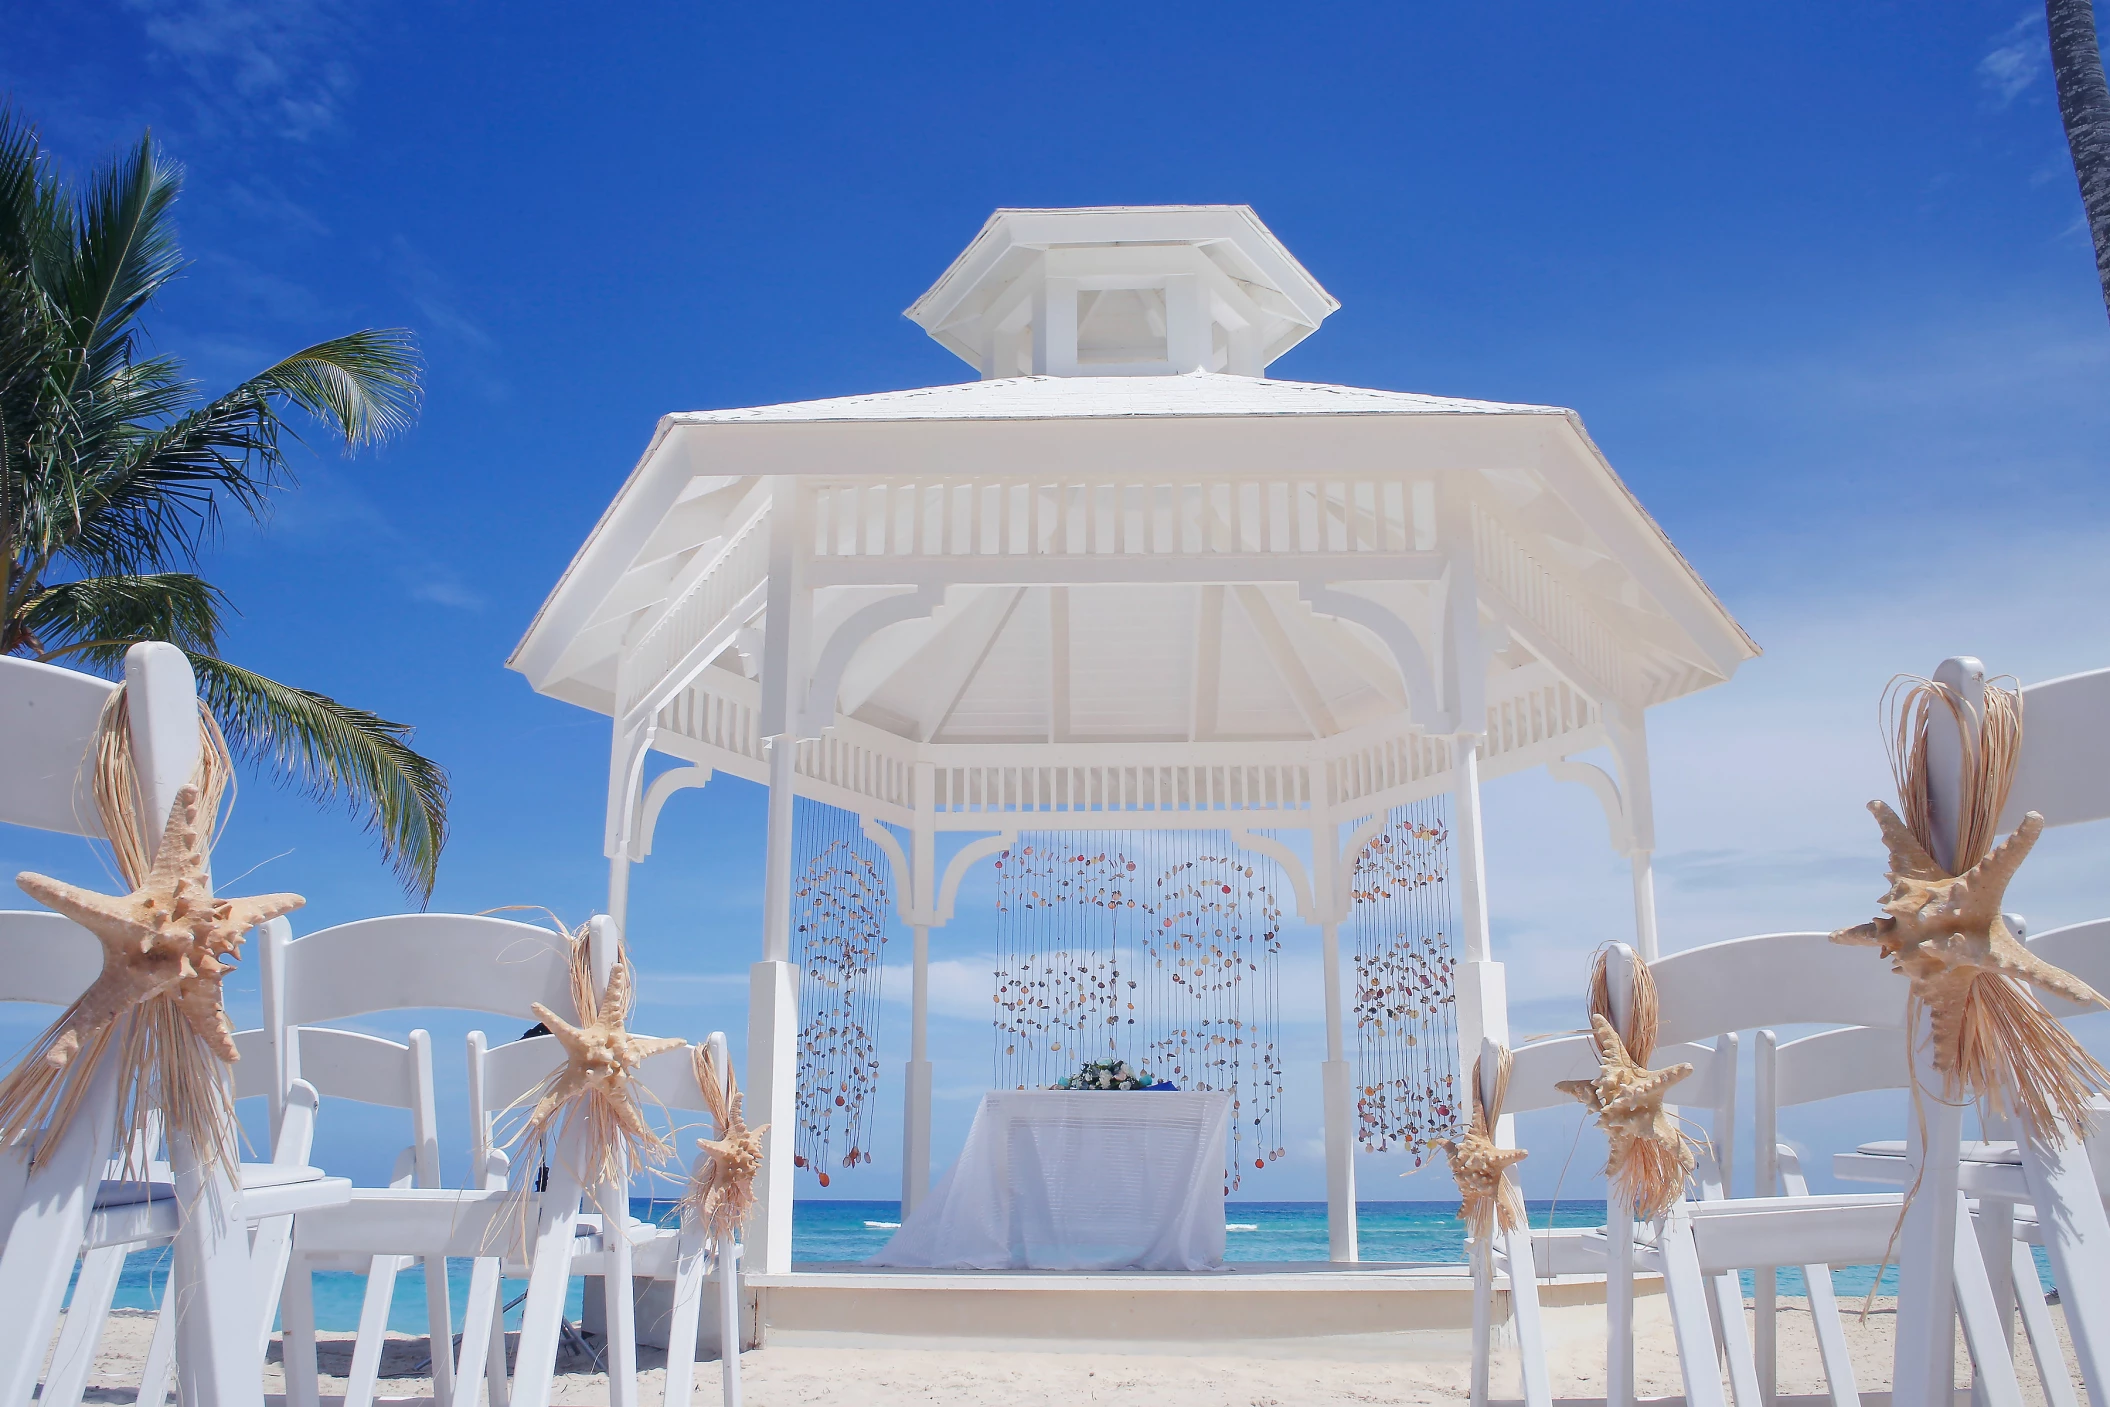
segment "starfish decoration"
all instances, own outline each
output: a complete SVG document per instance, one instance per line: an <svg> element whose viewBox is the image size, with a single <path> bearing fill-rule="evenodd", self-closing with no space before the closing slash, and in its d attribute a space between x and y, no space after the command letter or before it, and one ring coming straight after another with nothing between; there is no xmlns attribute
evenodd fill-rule
<svg viewBox="0 0 2110 1407"><path fill-rule="evenodd" d="M61 1019L62 1028L42 1057L51 1068L64 1069L82 1049L127 1012L168 992L191 1030L225 1062L237 1059L231 1026L222 1005L222 984L249 929L303 906L302 895L278 894L232 899L213 896L197 787L187 785L177 792L154 862L136 889L124 896L108 896L28 871L17 876L18 885L32 897L93 933L104 946L104 966L93 984Z"/></svg>
<svg viewBox="0 0 2110 1407"><path fill-rule="evenodd" d="M1526 1150L1502 1148L1495 1143L1489 1118L1477 1088L1472 1092L1473 1116L1463 1138L1441 1140L1461 1196L1459 1219L1467 1223L1475 1241L1484 1241L1497 1223L1506 1231L1518 1225L1515 1188L1507 1181L1508 1169L1528 1157Z"/></svg>
<svg viewBox="0 0 2110 1407"><path fill-rule="evenodd" d="M698 1140L699 1150L707 1156L694 1174L683 1200L684 1209L692 1209L721 1245L727 1244L754 1202L753 1187L763 1159L763 1137L770 1125L749 1129L743 1115L743 1097L729 1069L723 1094L707 1049L695 1046L693 1056L696 1078L715 1120L717 1138Z"/></svg>
<svg viewBox="0 0 2110 1407"><path fill-rule="evenodd" d="M632 1080L638 1068L651 1056L686 1045L680 1038L637 1036L625 1030L631 979L628 961L616 962L604 994L597 1002L582 1003L583 1024L574 1026L538 1002L531 1008L563 1048L567 1063L540 1098L529 1125L545 1123L561 1109L584 1097L596 1097L621 1132L646 1145L658 1141L643 1117Z"/></svg>
<svg viewBox="0 0 2110 1407"><path fill-rule="evenodd" d="M1686 1062L1651 1071L1633 1059L1609 1019L1593 1012L1593 1034L1601 1069L1594 1079L1557 1082L1556 1088L1585 1104L1595 1115L1608 1140L1607 1177L1615 1181L1627 1180L1636 1212L1646 1218L1660 1213L1679 1193L1696 1160L1692 1149L1663 1106L1669 1088L1690 1075L1694 1068ZM1636 1185L1637 1157L1650 1157L1650 1150L1658 1150L1670 1166L1650 1170ZM1657 1172L1669 1173L1674 1167L1676 1176L1656 1177Z"/></svg>
<svg viewBox="0 0 2110 1407"><path fill-rule="evenodd" d="M1956 1003L1948 1000L1978 972L1989 971L2026 981L2082 1005L2103 1006L2106 1000L2087 984L2032 954L2006 925L2002 911L2006 888L2045 828L2041 814L2029 812L2013 834L1960 876L1946 875L1887 804L1870 802L1889 851L1891 888L1879 902L1883 917L1830 935L1835 943L1877 946L1935 1013L1936 1024Z"/></svg>

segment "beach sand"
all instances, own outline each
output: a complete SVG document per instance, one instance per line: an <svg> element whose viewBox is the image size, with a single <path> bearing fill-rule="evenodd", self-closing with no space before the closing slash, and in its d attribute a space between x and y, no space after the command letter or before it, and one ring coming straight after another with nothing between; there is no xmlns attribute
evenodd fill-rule
<svg viewBox="0 0 2110 1407"><path fill-rule="evenodd" d="M1322 1340L1261 1356L1224 1351L1161 1353L1075 1349L768 1347L742 1356L745 1401L755 1407L854 1402L866 1407L945 1403L971 1407L1061 1407L1081 1403L1146 1403L1156 1407L1347 1407L1464 1402L1468 1394L1468 1364L1455 1353L1419 1363L1359 1345L1351 1354L1331 1354ZM1565 1311L1548 1326L1554 1392L1561 1399L1601 1399L1604 1388L1600 1311ZM152 1315L122 1311L112 1314L88 1402L131 1402L152 1328ZM1649 1297L1636 1304L1638 1391L1648 1397L1676 1396L1683 1391L1663 1300ZM1895 1303L1881 1299L1864 1321L1848 1306L1845 1325L1860 1389L1883 1388L1889 1379ZM1782 1303L1780 1393L1820 1393L1825 1389L1809 1316L1800 1300ZM414 1401L430 1391L429 1380L412 1374L427 1354L424 1337L391 1336L382 1364L382 1401ZM607 1379L578 1357L562 1362L554 1400L560 1403L606 1403ZM351 1350L349 1334L323 1336L323 1394L342 1393ZM1492 1386L1496 1399L1514 1399L1518 1393L1514 1347L1498 1346ZM640 1402L658 1405L663 1387L663 1354L643 1353ZM718 1401L719 1366L698 1364L694 1402ZM2026 1347L2018 1364L2025 1404L2044 1403ZM275 1343L265 1391L283 1391Z"/></svg>

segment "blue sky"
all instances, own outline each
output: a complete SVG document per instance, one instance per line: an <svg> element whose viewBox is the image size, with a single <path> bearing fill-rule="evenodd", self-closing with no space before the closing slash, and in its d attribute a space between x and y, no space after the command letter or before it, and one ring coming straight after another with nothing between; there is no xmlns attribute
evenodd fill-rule
<svg viewBox="0 0 2110 1407"><path fill-rule="evenodd" d="M606 721L534 695L501 662L664 413L939 383L972 373L899 316L996 206L1247 201L1345 306L1275 376L1575 407L1630 484L1768 653L1727 686L1653 714L1665 946L1860 920L1881 886L1863 801L1888 789L1873 720L1883 680L1965 650L2028 680L2110 663L2110 500L2104 493L2110 339L2045 63L2041 8L2020 3L1502 6L805 7L251 4L243 0L85 0L25 9L10 22L0 82L75 171L149 125L191 172L181 218L193 269L150 326L211 387L358 325L413 326L431 362L423 423L380 455L309 460L268 530L233 527L207 564L243 612L227 648L242 663L419 725L419 744L453 769L456 805L436 906L546 905L576 920L599 903ZM759 948L759 792L724 781L671 807L634 889L632 939L647 980L639 1026L685 1034L743 1029L744 970ZM1527 776L1489 788L1490 886L1520 1034L1576 1024L1585 954L1631 929L1625 873L1586 794ZM357 830L253 778L243 791L217 869L311 897L303 928L397 908L401 897ZM938 1162L949 1159L987 1075L985 923L938 934ZM2048 838L2016 893L2037 928L2100 913L2101 825ZM837 1191L893 1195L906 981L891 982L877 1165ZM394 1126L350 1109L323 1122L321 1158L364 1177L386 1173ZM1244 1195L1321 1196L1312 1122L1293 1112L1291 1157ZM0 836L0 866L94 875L78 845L15 831ZM1310 948L1287 985L1288 1048L1318 1059ZM1440 1171L1397 1184L1392 1162L1365 1160L1364 1196L1448 1196ZM1526 1188L1551 1193L1570 1124L1545 1121ZM1847 1128L1842 1114L1799 1131L1815 1145ZM432 1021L447 1053L462 1024Z"/></svg>

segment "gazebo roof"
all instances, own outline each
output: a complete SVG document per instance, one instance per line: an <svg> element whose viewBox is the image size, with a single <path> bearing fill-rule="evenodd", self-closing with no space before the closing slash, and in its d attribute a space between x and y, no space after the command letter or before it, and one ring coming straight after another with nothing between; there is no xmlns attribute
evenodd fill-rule
<svg viewBox="0 0 2110 1407"><path fill-rule="evenodd" d="M543 607L509 663L540 690L602 712L617 708L616 668L625 640L636 640L722 547L761 477L824 478L830 484L903 477L1028 479L1205 473L1325 478L1375 472L1471 476L1508 551L1545 580L1528 590L1562 597L1581 634L1615 643L1593 676L1572 683L1597 701L1622 696L1637 709L1719 682L1757 649L1602 458L1574 411L1208 373L1173 376L1023 377L752 408L678 413L662 419L649 448ZM917 742L1313 740L1398 714L1403 680L1354 626L1316 614L1291 585L1221 588L1156 580L1144 571L1124 583L1117 553L1066 585L961 581L929 617L889 627L871 640L844 678L843 715ZM1525 620L1512 620L1504 649L1495 650L1489 696L1514 670L1535 666L1547 678L1588 675L1579 646L1568 659L1546 660L1550 652ZM1427 582L1372 582L1409 619L1431 620ZM761 621L716 667L750 675ZM851 584L822 588L848 602L869 590ZM1058 654L1068 658L1068 690L1052 676Z"/></svg>

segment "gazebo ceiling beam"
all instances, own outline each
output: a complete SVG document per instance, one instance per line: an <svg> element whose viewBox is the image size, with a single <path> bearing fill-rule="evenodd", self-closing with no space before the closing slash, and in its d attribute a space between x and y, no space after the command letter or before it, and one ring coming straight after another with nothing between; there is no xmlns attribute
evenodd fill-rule
<svg viewBox="0 0 2110 1407"><path fill-rule="evenodd" d="M1022 586L1008 591L1000 589L982 592L957 625L939 634L939 641L952 634L950 657L939 661L916 726L919 741L931 742L953 713L1026 591Z"/></svg>
<svg viewBox="0 0 2110 1407"><path fill-rule="evenodd" d="M1315 738L1330 737L1339 731L1333 715L1267 598L1256 586L1240 585L1235 590L1239 605L1255 628L1275 672L1288 690L1310 734Z"/></svg>
<svg viewBox="0 0 2110 1407"><path fill-rule="evenodd" d="M1071 694L1072 690L1071 656L1070 599L1068 586L1051 584L1046 590L1049 641L1048 664L1048 717L1047 740L1051 743L1068 741L1072 732Z"/></svg>

